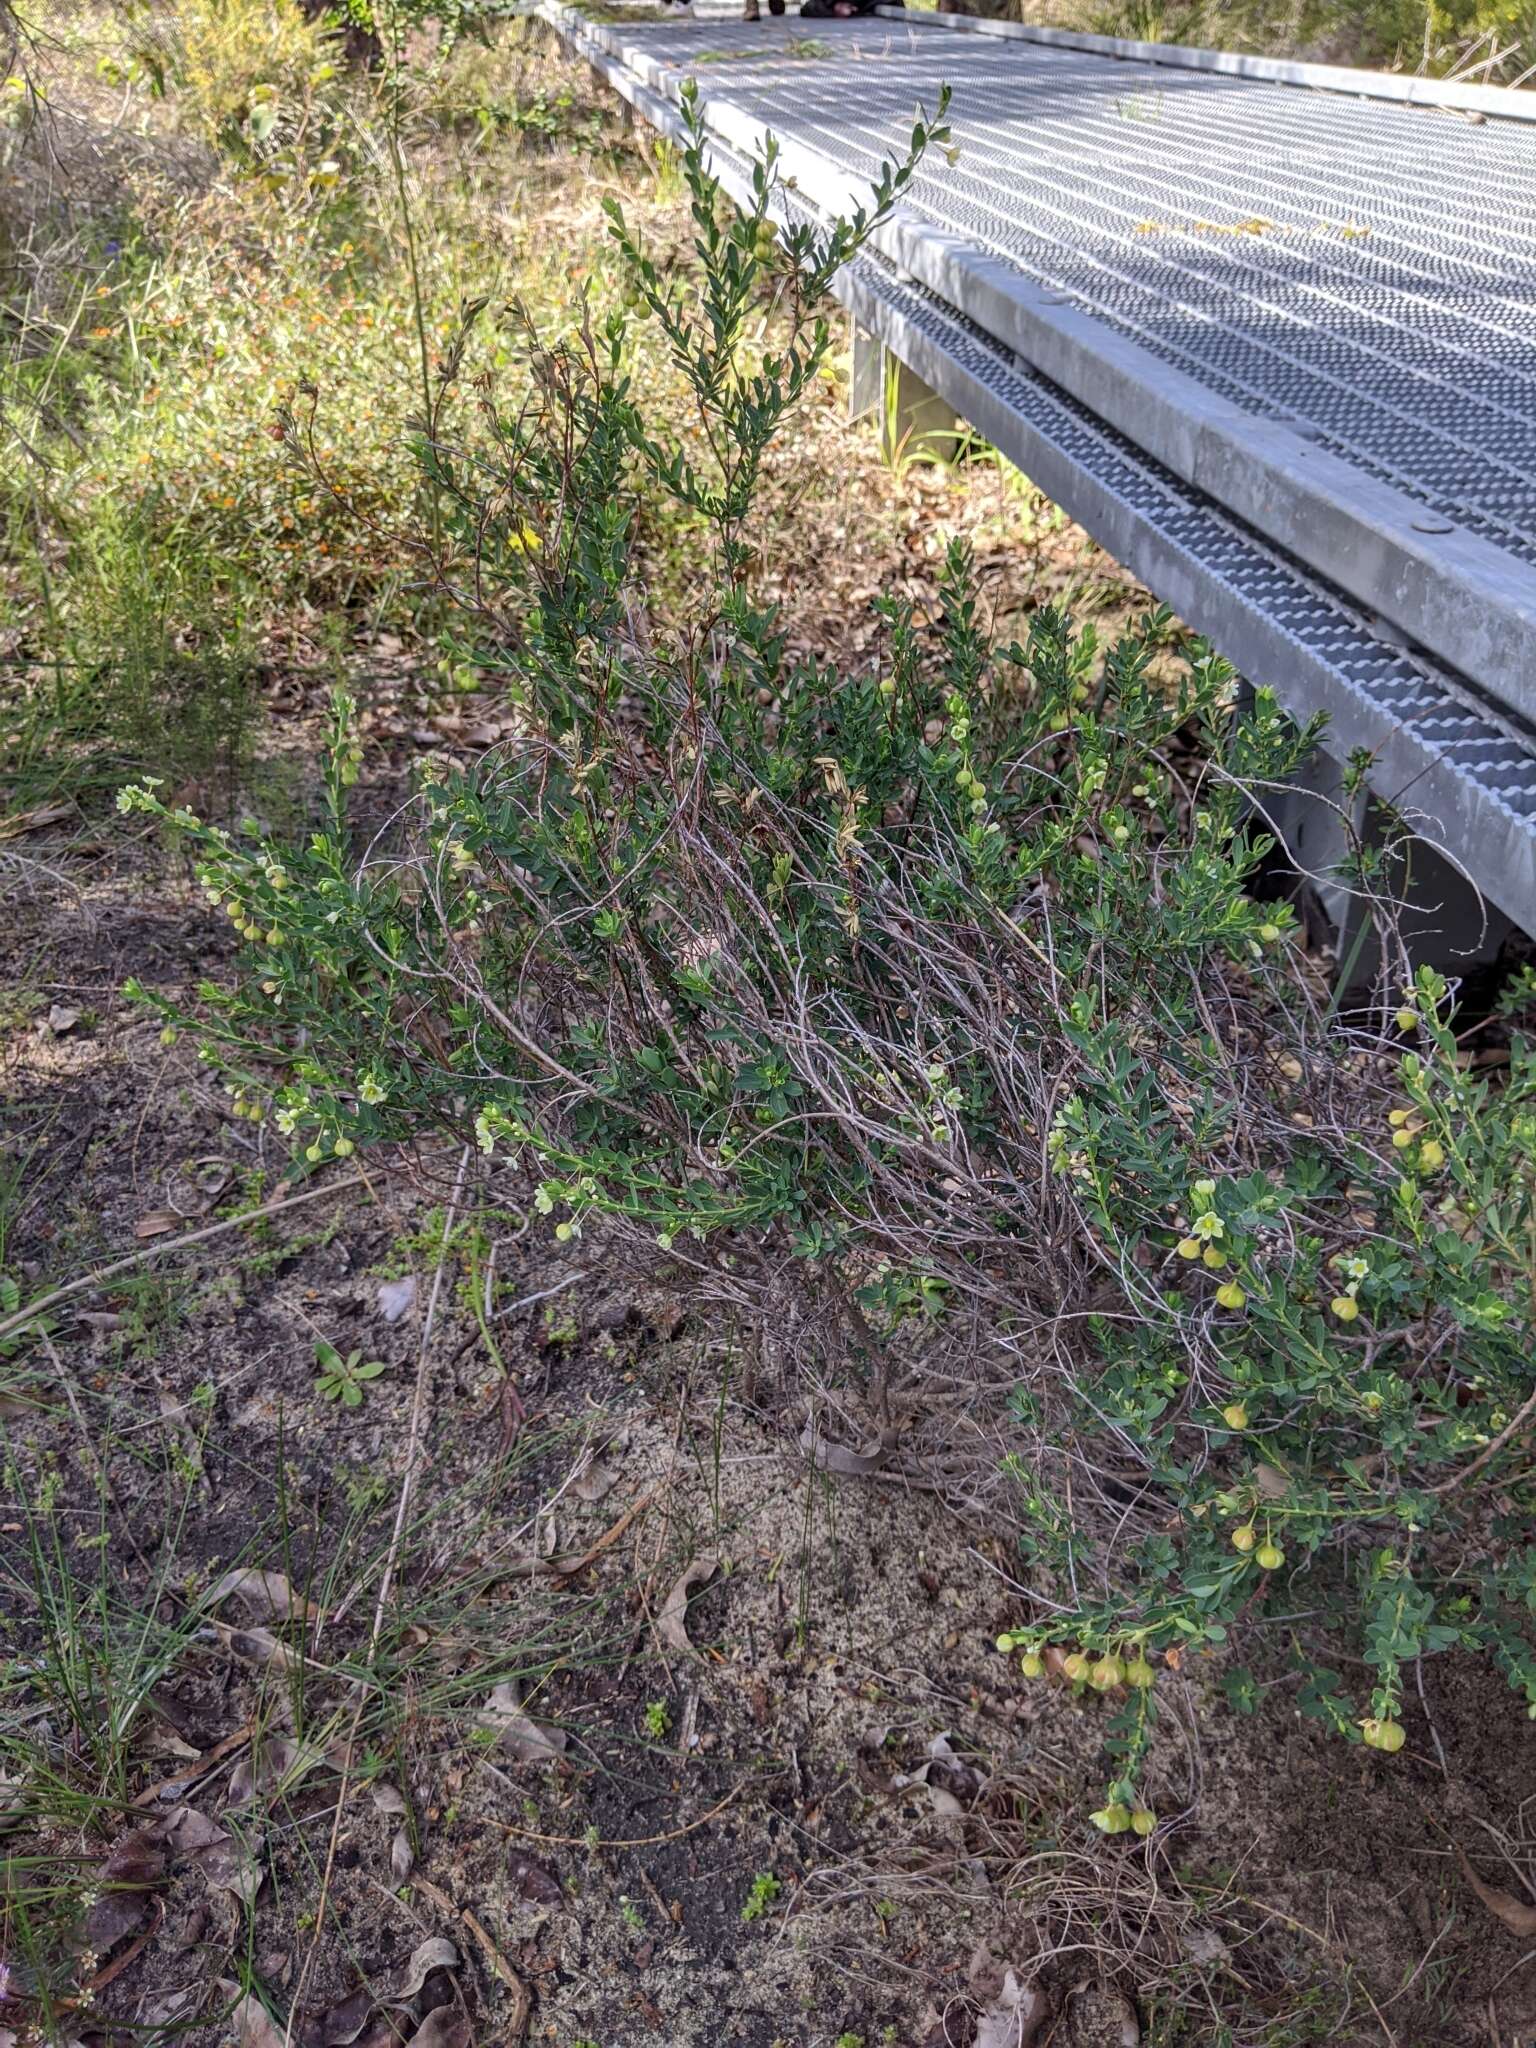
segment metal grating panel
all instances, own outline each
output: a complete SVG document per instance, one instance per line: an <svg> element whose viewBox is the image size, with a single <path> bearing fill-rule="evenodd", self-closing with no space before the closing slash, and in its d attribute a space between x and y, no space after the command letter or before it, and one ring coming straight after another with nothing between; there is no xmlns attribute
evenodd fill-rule
<svg viewBox="0 0 1536 2048"><path fill-rule="evenodd" d="M904 146L914 103L951 84L958 163L925 167L910 195L917 211L1083 305L1141 345L1252 412L1293 417L1318 429L1328 448L1528 562L1536 563L1536 131L1369 102L884 22L814 25L817 40L837 39L834 59L776 57L744 24L625 28L626 42L681 68L713 49L752 52L756 60L709 73L707 87L853 174L868 178ZM1259 234L1219 232L1256 219L1274 224Z"/></svg>
<svg viewBox="0 0 1536 2048"><path fill-rule="evenodd" d="M1372 781L1381 794L1424 817L1424 829L1448 847L1492 898L1529 928L1536 928L1536 756L1527 727L1500 716L1466 681L1381 632L1345 593L1157 461L949 302L870 250L839 281L839 296L921 376L1256 682L1270 682L1293 712L1328 711L1339 747L1367 747L1377 758ZM619 60L567 9L549 12L658 125L676 127L675 111L644 80L667 85L670 68ZM755 95L768 73L790 73L803 109L813 97L802 81L819 60L765 55L750 67ZM746 155L719 142L714 165L728 187L744 192L751 169ZM721 48L734 26L709 24L707 47ZM785 204L809 212L800 193ZM733 98L741 76L732 66Z"/></svg>

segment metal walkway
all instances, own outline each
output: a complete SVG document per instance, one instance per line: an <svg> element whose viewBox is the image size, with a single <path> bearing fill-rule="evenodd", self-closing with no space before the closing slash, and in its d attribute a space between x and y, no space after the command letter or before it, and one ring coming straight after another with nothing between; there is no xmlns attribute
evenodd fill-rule
<svg viewBox="0 0 1536 2048"><path fill-rule="evenodd" d="M1536 931L1536 96L1169 51L931 15L847 22L693 20L595 25L551 0L541 10L650 121L674 131L681 81L697 78L723 183L739 191L767 132L777 135L793 185L784 206L823 215L848 209L908 139L913 105L950 84L956 160L927 162L895 218L838 286L857 319L1248 675L1298 712L1329 711L1336 750L1371 749L1376 790L1420 818L1495 904Z"/></svg>

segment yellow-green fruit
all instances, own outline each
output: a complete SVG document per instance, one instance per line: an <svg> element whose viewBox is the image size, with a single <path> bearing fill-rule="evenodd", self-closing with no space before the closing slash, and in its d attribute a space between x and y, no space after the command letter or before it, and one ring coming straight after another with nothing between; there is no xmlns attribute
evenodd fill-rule
<svg viewBox="0 0 1536 2048"><path fill-rule="evenodd" d="M1414 1134L1406 1128L1400 1127L1393 1131L1391 1142L1394 1148L1400 1150L1406 1150L1414 1141Z"/></svg>
<svg viewBox="0 0 1536 2048"><path fill-rule="evenodd" d="M1342 1295L1333 1299L1330 1304L1331 1311L1335 1317L1344 1322L1351 1322L1359 1316L1359 1304L1352 1296Z"/></svg>
<svg viewBox="0 0 1536 2048"><path fill-rule="evenodd" d="M1146 1837L1151 1835L1157 1824L1157 1815L1150 1809L1143 1808L1132 1811L1130 1818L1130 1824L1133 1831L1138 1837Z"/></svg>
<svg viewBox="0 0 1536 2048"><path fill-rule="evenodd" d="M1259 1546L1255 1554L1257 1563L1266 1571L1278 1570L1284 1564L1284 1554L1281 1548L1272 1542L1267 1542Z"/></svg>
<svg viewBox="0 0 1536 2048"><path fill-rule="evenodd" d="M1128 1809L1121 1804L1113 1803L1091 1814L1092 1823L1107 1835L1116 1835L1125 1831L1132 1825L1132 1817Z"/></svg>
<svg viewBox="0 0 1536 2048"><path fill-rule="evenodd" d="M999 1652L1006 1654L1011 1653L1014 1647L1014 1639L1011 1634L1006 1632L999 1635L996 1639L995 1646Z"/></svg>
<svg viewBox="0 0 1536 2048"><path fill-rule="evenodd" d="M1091 1682L1098 1691L1109 1691L1123 1682L1124 1668L1119 1658L1113 1655L1106 1655L1094 1665L1090 1674Z"/></svg>
<svg viewBox="0 0 1536 2048"><path fill-rule="evenodd" d="M1202 1245L1200 1240L1191 1237L1187 1237L1180 1240L1177 1246L1178 1255L1187 1260L1194 1260L1200 1258L1202 1253Z"/></svg>
<svg viewBox="0 0 1536 2048"><path fill-rule="evenodd" d="M1029 1679L1039 1678L1043 1673L1045 1668L1043 1657L1037 1652L1031 1651L1023 1654L1020 1660L1021 1675Z"/></svg>
<svg viewBox="0 0 1536 2048"><path fill-rule="evenodd" d="M1401 1725L1392 1720L1370 1718L1361 1723L1364 1742L1369 1746L1393 1755L1402 1748L1406 1739L1405 1732Z"/></svg>
<svg viewBox="0 0 1536 2048"><path fill-rule="evenodd" d="M1244 1404L1239 1401L1228 1404L1221 1412L1224 1423L1232 1430L1239 1431L1246 1429L1248 1425L1248 1413Z"/></svg>
<svg viewBox="0 0 1536 2048"><path fill-rule="evenodd" d="M1444 1165L1445 1153L1440 1143L1433 1139L1428 1139L1421 1144L1418 1157L1421 1168L1427 1171L1433 1171Z"/></svg>
<svg viewBox="0 0 1536 2048"><path fill-rule="evenodd" d="M353 1141L343 1136L336 1139L333 1148L335 1155L342 1158L350 1156L355 1149Z"/></svg>
<svg viewBox="0 0 1536 2048"><path fill-rule="evenodd" d="M1201 1255L1204 1264L1207 1268L1218 1269L1226 1264L1227 1255L1219 1246L1207 1244L1204 1248Z"/></svg>
<svg viewBox="0 0 1536 2048"><path fill-rule="evenodd" d="M1138 1656L1126 1664L1125 1674L1126 1682L1133 1687L1144 1690L1152 1687L1155 1682L1155 1671L1149 1662L1143 1657Z"/></svg>
<svg viewBox="0 0 1536 2048"><path fill-rule="evenodd" d="M1252 1524L1242 1524L1231 1532L1231 1540L1233 1547L1241 1553L1246 1554L1254 1550L1257 1540L1257 1534Z"/></svg>
<svg viewBox="0 0 1536 2048"><path fill-rule="evenodd" d="M1087 1676L1089 1669L1089 1659L1080 1652L1072 1652L1063 1661L1063 1674L1071 1681L1075 1682Z"/></svg>
<svg viewBox="0 0 1536 2048"><path fill-rule="evenodd" d="M1232 1310L1242 1309L1247 1298L1243 1289L1235 1282L1227 1282L1216 1290L1216 1300L1222 1307Z"/></svg>
<svg viewBox="0 0 1536 2048"><path fill-rule="evenodd" d="M1399 1031L1405 1033L1415 1028L1418 1021L1417 1013L1412 1009L1405 1007L1398 1010L1395 1019Z"/></svg>

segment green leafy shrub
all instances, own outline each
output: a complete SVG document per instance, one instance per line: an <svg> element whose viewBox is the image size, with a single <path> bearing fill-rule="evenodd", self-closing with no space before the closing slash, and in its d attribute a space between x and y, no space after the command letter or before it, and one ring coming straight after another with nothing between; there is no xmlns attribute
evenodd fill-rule
<svg viewBox="0 0 1536 2048"><path fill-rule="evenodd" d="M614 213L630 306L559 347L527 342L530 398L504 411L488 386L469 430L445 390L419 451L443 505L442 582L460 596L463 657L503 675L522 735L465 771L431 776L389 844L353 845L346 810L361 756L346 698L337 699L324 826L299 847L222 833L136 789L122 799L187 836L207 888L248 942L240 977L182 1017L252 1117L270 1105L309 1163L440 1129L520 1161L558 1241L601 1219L607 1242L749 1318L813 1396L812 1450L840 1428L871 1458L957 1449L956 1404L975 1421L983 1387L1010 1386L1006 1506L1022 1529L1033 1605L1003 1647L1117 1700L1105 1830L1148 1833L1157 1823L1138 1781L1162 1668L1299 1606L1353 1633L1374 1680L1364 1711L1309 1662L1303 1703L1354 1739L1395 1747L1404 1665L1455 1645L1487 1655L1536 1707L1528 1445L1536 1239L1536 1061L1522 1043L1498 1084L1461 1062L1444 981L1423 973L1368 1025L1339 1024L1284 912L1255 902L1255 789L1288 774L1309 745L1263 691L1240 719L1226 666L1201 646L1173 662L1164 615L1109 648L1045 611L1022 646L990 643L963 548L952 548L936 622L886 600L879 673L847 676L788 656L774 613L752 597L754 495L764 453L828 353L814 298L869 224L792 235L786 264L768 226L772 164L745 219L724 215L696 139L684 158L697 236L692 277L661 270ZM630 570L637 507L660 494L688 511L704 534L693 612L670 630L647 616ZM652 429L624 372L630 313L655 324L695 394L696 429L674 440ZM789 341L765 356L746 337L766 276L793 299ZM911 159L883 179L887 206L938 129L918 121Z"/></svg>

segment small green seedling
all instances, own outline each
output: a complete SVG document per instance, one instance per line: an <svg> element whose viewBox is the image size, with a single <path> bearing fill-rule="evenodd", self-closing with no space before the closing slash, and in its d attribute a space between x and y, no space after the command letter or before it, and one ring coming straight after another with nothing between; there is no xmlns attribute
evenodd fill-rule
<svg viewBox="0 0 1536 2048"><path fill-rule="evenodd" d="M666 1701L658 1700L647 1704L644 1714L644 1722L646 1733L651 1739L659 1741L665 1738L671 1727L671 1717Z"/></svg>
<svg viewBox="0 0 1536 2048"><path fill-rule="evenodd" d="M750 1923L762 1918L781 1893L782 1887L780 1881L770 1873L762 1872L755 1877L747 1900L742 1909L740 1917L743 1923Z"/></svg>
<svg viewBox="0 0 1536 2048"><path fill-rule="evenodd" d="M337 1401L351 1410L360 1407L364 1398L364 1383L380 1376L387 1369L383 1360L362 1362L362 1349L355 1349L344 1358L330 1342L321 1339L316 1345L316 1356L320 1371L314 1382L315 1391L322 1399Z"/></svg>

